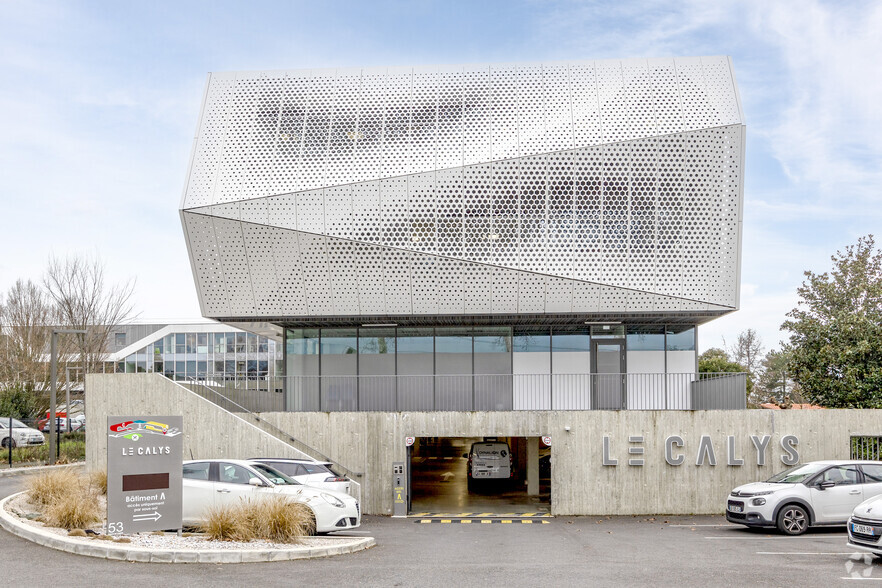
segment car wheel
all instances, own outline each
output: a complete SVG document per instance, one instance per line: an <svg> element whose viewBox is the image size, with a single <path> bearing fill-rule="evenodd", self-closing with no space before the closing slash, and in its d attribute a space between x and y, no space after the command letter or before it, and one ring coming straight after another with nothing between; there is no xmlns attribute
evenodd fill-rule
<svg viewBox="0 0 882 588"><path fill-rule="evenodd" d="M4 448L9 448L11 443L11 447L14 448L16 447L16 443L15 440L8 437L6 437L0 442L0 446Z"/></svg>
<svg viewBox="0 0 882 588"><path fill-rule="evenodd" d="M800 535L806 532L809 526L809 518L806 509L800 505L792 504L788 504L781 509L777 518L777 527L779 531L788 535Z"/></svg>

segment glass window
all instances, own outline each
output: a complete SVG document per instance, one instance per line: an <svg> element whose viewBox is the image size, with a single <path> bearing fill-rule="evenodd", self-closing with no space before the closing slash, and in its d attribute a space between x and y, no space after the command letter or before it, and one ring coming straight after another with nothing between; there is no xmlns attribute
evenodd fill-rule
<svg viewBox="0 0 882 588"><path fill-rule="evenodd" d="M156 373L162 373L163 371L163 362L161 361L154 361L153 366L153 371Z"/></svg>
<svg viewBox="0 0 882 588"><path fill-rule="evenodd" d="M115 343L117 347L125 347L126 345L126 333L122 332L120 333L115 333Z"/></svg>
<svg viewBox="0 0 882 588"><path fill-rule="evenodd" d="M882 482L882 465L878 465L862 464L861 467L865 476L867 483L877 483Z"/></svg>
<svg viewBox="0 0 882 588"><path fill-rule="evenodd" d="M665 348L665 330L663 326L648 326L635 325L627 327L627 347L628 351L663 351Z"/></svg>
<svg viewBox="0 0 882 588"><path fill-rule="evenodd" d="M695 331L694 327L674 327L669 325L666 336L667 346L667 351L695 351Z"/></svg>
<svg viewBox="0 0 882 588"><path fill-rule="evenodd" d="M434 351L434 344L433 329L429 328L398 328L397 347L398 354L408 354L425 353L432 354Z"/></svg>
<svg viewBox="0 0 882 588"><path fill-rule="evenodd" d="M344 355L355 354L357 351L357 342L356 329L321 329L321 355Z"/></svg>
<svg viewBox="0 0 882 588"><path fill-rule="evenodd" d="M827 469L823 473L817 481L828 482L832 482L837 486L845 486L858 484L859 478L858 472L856 466L837 466Z"/></svg>
<svg viewBox="0 0 882 588"><path fill-rule="evenodd" d="M183 478L209 481L209 476L210 462L196 462L198 463L183 464Z"/></svg>
<svg viewBox="0 0 882 588"><path fill-rule="evenodd" d="M513 352L549 352L551 345L551 337L548 329L532 328L515 328L513 338Z"/></svg>
<svg viewBox="0 0 882 588"><path fill-rule="evenodd" d="M226 333L226 353L232 354L235 353L235 333Z"/></svg>
<svg viewBox="0 0 882 588"><path fill-rule="evenodd" d="M163 353L163 340L161 339L153 343L154 356L161 356Z"/></svg>
<svg viewBox="0 0 882 588"><path fill-rule="evenodd" d="M473 349L472 344L472 336L470 329L454 328L438 328L436 331L435 349L437 354L448 353L466 353L471 354Z"/></svg>
<svg viewBox="0 0 882 588"><path fill-rule="evenodd" d="M175 361L175 380L182 380L186 379L185 365L185 361Z"/></svg>
<svg viewBox="0 0 882 588"><path fill-rule="evenodd" d="M235 333L235 352L238 354L245 354L246 337L245 333Z"/></svg>
<svg viewBox="0 0 882 588"><path fill-rule="evenodd" d="M258 339L258 353L266 353L268 350L268 337L259 336Z"/></svg>
<svg viewBox="0 0 882 588"><path fill-rule="evenodd" d="M214 363L214 373L217 374L223 375L224 371L224 361L222 360L215 360Z"/></svg>
<svg viewBox="0 0 882 588"><path fill-rule="evenodd" d="M185 333L176 333L175 336L175 353L182 354L186 353L186 348Z"/></svg>
<svg viewBox="0 0 882 588"><path fill-rule="evenodd" d="M318 329L286 329L286 351L287 355L318 355L318 347L319 333Z"/></svg>
<svg viewBox="0 0 882 588"><path fill-rule="evenodd" d="M590 340L589 329L586 327L552 327L551 350L554 352L590 352Z"/></svg>
<svg viewBox="0 0 882 588"><path fill-rule="evenodd" d="M476 327L474 330L474 353L507 353L511 351L511 329L507 327Z"/></svg>
<svg viewBox="0 0 882 588"><path fill-rule="evenodd" d="M213 335L214 347L214 353L224 353L225 349L225 343L224 334L220 333L216 333Z"/></svg>
<svg viewBox="0 0 882 588"><path fill-rule="evenodd" d="M244 467L234 464L222 462L219 465L219 480L221 483L248 484L251 478L256 476L256 475Z"/></svg>
<svg viewBox="0 0 882 588"><path fill-rule="evenodd" d="M250 355L250 353L257 353L257 336L251 333L246 333L247 343L247 351Z"/></svg>
<svg viewBox="0 0 882 588"><path fill-rule="evenodd" d="M593 338L625 338L625 325L607 324L605 325L591 325L590 333Z"/></svg>
<svg viewBox="0 0 882 588"><path fill-rule="evenodd" d="M197 353L205 354L209 352L208 345L208 333L197 333Z"/></svg>
<svg viewBox="0 0 882 588"><path fill-rule="evenodd" d="M207 367L207 362L201 360L197 362L197 374L196 374L199 379L205 379Z"/></svg>
<svg viewBox="0 0 882 588"><path fill-rule="evenodd" d="M382 355L387 354L391 355L395 354L396 346L395 333L394 329L378 328L363 328L359 330L358 349L360 354L378 354Z"/></svg>

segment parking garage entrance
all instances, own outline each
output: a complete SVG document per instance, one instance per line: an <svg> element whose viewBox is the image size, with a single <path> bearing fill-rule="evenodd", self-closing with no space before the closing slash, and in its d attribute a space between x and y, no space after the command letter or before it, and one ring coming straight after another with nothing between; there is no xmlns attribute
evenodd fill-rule
<svg viewBox="0 0 882 588"><path fill-rule="evenodd" d="M418 437L409 449L410 514L417 516L442 513L464 516L521 515L546 515L550 513L551 488L550 471L551 448L539 437L489 437Z"/></svg>

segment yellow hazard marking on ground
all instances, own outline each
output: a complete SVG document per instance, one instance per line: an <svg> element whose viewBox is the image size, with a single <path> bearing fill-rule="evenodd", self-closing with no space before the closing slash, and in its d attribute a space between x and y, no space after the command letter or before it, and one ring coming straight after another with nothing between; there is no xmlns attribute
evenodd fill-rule
<svg viewBox="0 0 882 588"><path fill-rule="evenodd" d="M425 512L413 513L407 516L413 518L438 518L442 519L461 518L500 518L509 519L532 518L554 518L550 513L535 512L523 513L504 513L482 512L439 513Z"/></svg>
<svg viewBox="0 0 882 588"><path fill-rule="evenodd" d="M471 524L472 522L472 520L470 519L465 519L459 522L462 524Z"/></svg>
<svg viewBox="0 0 882 588"><path fill-rule="evenodd" d="M481 523L484 524L488 524L494 522L491 520L481 520Z"/></svg>
<svg viewBox="0 0 882 588"><path fill-rule="evenodd" d="M535 520L525 519L521 520L497 519L426 519L414 520L415 523L424 524L436 523L445 524L471 524L474 522L478 522L482 524L492 524L496 523L503 524L515 524L519 523L524 524L531 524L535 523L540 524L550 524L550 521L546 520Z"/></svg>

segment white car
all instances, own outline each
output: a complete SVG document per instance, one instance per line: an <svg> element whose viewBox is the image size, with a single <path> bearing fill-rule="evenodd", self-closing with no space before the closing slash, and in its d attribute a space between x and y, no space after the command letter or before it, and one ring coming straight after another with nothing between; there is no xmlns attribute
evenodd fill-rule
<svg viewBox="0 0 882 588"><path fill-rule="evenodd" d="M268 465L304 485L338 491L343 493L350 494L350 480L343 476L333 471L331 462L320 462L303 459L285 458L252 458L248 460Z"/></svg>
<svg viewBox="0 0 882 588"><path fill-rule="evenodd" d="M198 526L206 509L212 506L236 503L242 499L254 498L270 494L282 494L309 507L315 518L315 532L323 533L360 527L360 508L357 500L347 494L305 486L266 465L242 460L186 460L183 465L183 523L187 526Z"/></svg>
<svg viewBox="0 0 882 588"><path fill-rule="evenodd" d="M0 447L7 448L11 445L14 448L19 446L36 445L42 445L45 441L45 436L38 430L28 426L16 419L12 419L12 434L10 439L9 418L0 417Z"/></svg>
<svg viewBox="0 0 882 588"><path fill-rule="evenodd" d="M879 540L882 536L882 494L864 501L855 508L847 523L848 537L848 546L869 552L882 557L882 545ZM876 471L866 473L867 477L878 475L882 481L882 467Z"/></svg>
<svg viewBox="0 0 882 588"><path fill-rule="evenodd" d="M869 498L882 495L882 461L839 460L835 461L817 461L795 466L776 475L765 482L752 483L737 487L730 494L727 501L726 516L728 521L749 526L766 527L774 526L787 535L799 535L805 532L809 526L832 525L844 525L857 505Z"/></svg>

